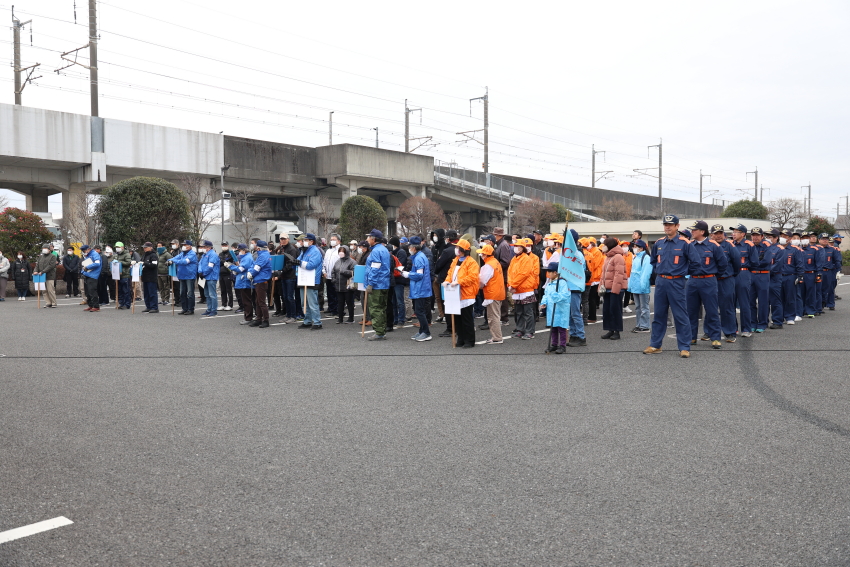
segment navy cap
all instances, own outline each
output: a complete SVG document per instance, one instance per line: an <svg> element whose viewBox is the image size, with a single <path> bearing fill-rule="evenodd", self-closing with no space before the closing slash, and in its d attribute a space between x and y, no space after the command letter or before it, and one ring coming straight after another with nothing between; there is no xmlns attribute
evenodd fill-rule
<svg viewBox="0 0 850 567"><path fill-rule="evenodd" d="M422 241L420 237L416 236L410 238L408 242L409 245L421 245Z"/></svg>
<svg viewBox="0 0 850 567"><path fill-rule="evenodd" d="M665 224L679 224L679 218L675 215L665 215L662 220L664 225Z"/></svg>
<svg viewBox="0 0 850 567"><path fill-rule="evenodd" d="M381 239L384 237L383 232L377 229L373 229L365 236L373 237L377 239Z"/></svg>
<svg viewBox="0 0 850 567"><path fill-rule="evenodd" d="M400 240L400 244L407 244L409 243L409 239L406 237L401 237Z"/></svg>
<svg viewBox="0 0 850 567"><path fill-rule="evenodd" d="M213 247L213 243L212 242L208 240L204 240L203 242L203 246L212 247Z"/></svg>
<svg viewBox="0 0 850 567"><path fill-rule="evenodd" d="M690 230L688 229L683 229L685 230L680 230L679 233L689 239L692 238L692 234Z"/></svg>
<svg viewBox="0 0 850 567"><path fill-rule="evenodd" d="M742 232L747 233L747 227L741 224L738 224L738 225L730 227L729 226L729 230L737 230Z"/></svg>
<svg viewBox="0 0 850 567"><path fill-rule="evenodd" d="M268 243L264 240L257 240L256 242L256 246L260 248L264 248L268 247Z"/></svg>
<svg viewBox="0 0 850 567"><path fill-rule="evenodd" d="M368 248L369 246L368 242L364 240L358 243L358 247L363 247Z"/></svg>
<svg viewBox="0 0 850 567"><path fill-rule="evenodd" d="M796 231L792 232L792 235L796 235L801 236L803 235L803 232L799 230L794 230Z"/></svg>
<svg viewBox="0 0 850 567"><path fill-rule="evenodd" d="M777 228L773 228L767 233L775 237L780 235L781 233L781 231Z"/></svg>
<svg viewBox="0 0 850 567"><path fill-rule="evenodd" d="M633 246L635 246L639 247L643 249L647 249L647 245L646 242L641 239L638 239L633 242Z"/></svg>
<svg viewBox="0 0 850 567"><path fill-rule="evenodd" d="M305 239L307 240L311 240L314 242L318 241L317 240L317 237L312 233L306 233L305 235Z"/></svg>
<svg viewBox="0 0 850 567"><path fill-rule="evenodd" d="M843 239L843 236L837 233L831 237L834 239Z"/></svg>
<svg viewBox="0 0 850 567"><path fill-rule="evenodd" d="M793 234L791 230L786 228L784 229L782 229L779 234L785 236L792 236Z"/></svg>
<svg viewBox="0 0 850 567"><path fill-rule="evenodd" d="M572 236L575 243L578 243L579 237L580 239L579 233L574 229L570 229L570 232Z"/></svg>
<svg viewBox="0 0 850 567"><path fill-rule="evenodd" d="M759 227L753 227L751 231L751 234L756 235L756 234L760 235L764 235L764 231Z"/></svg>
<svg viewBox="0 0 850 567"><path fill-rule="evenodd" d="M557 262L549 262L547 266L547 271L558 271L559 267L559 266Z"/></svg>
<svg viewBox="0 0 850 567"><path fill-rule="evenodd" d="M494 235L487 235L481 240L487 240L491 242L495 245L496 241L496 239Z"/></svg>
<svg viewBox="0 0 850 567"><path fill-rule="evenodd" d="M715 234L719 232L725 232L725 227L721 224L716 224L712 225L711 230L710 230L712 234Z"/></svg>
<svg viewBox="0 0 850 567"><path fill-rule="evenodd" d="M820 239L826 239L830 238L830 235L827 233L821 233L819 236Z"/></svg>
<svg viewBox="0 0 850 567"><path fill-rule="evenodd" d="M708 224L703 220L698 220L691 226L687 228L690 230L701 230L705 232L708 232Z"/></svg>
<svg viewBox="0 0 850 567"><path fill-rule="evenodd" d="M81 248L81 252L84 252L90 250L90 246L88 245L83 245Z"/></svg>
<svg viewBox="0 0 850 567"><path fill-rule="evenodd" d="M238 250L247 250L248 248L248 246L244 243L239 243L237 247Z"/></svg>
<svg viewBox="0 0 850 567"><path fill-rule="evenodd" d="M187 240L184 241L183 245L193 246L193 245L192 241L187 239Z"/></svg>

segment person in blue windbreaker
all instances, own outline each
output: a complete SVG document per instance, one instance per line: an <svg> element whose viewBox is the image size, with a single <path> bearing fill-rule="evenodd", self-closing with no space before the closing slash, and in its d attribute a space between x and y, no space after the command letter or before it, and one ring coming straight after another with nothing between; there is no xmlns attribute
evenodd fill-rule
<svg viewBox="0 0 850 567"><path fill-rule="evenodd" d="M252 327L265 328L269 327L269 315L268 298L269 284L272 274L271 260L267 242L263 240L257 240L253 256L254 260L253 266L247 275L248 279L252 282L255 295L256 307L256 318L248 324Z"/></svg>
<svg viewBox="0 0 850 567"><path fill-rule="evenodd" d="M98 281L102 268L101 256L87 245L85 245L80 248L83 255L83 263L82 273L84 277L84 290L87 300L87 308L83 311L94 312L100 311L98 288ZM87 264L88 259L92 262Z"/></svg>
<svg viewBox="0 0 850 567"><path fill-rule="evenodd" d="M217 288L220 272L220 257L214 252L213 243L205 239L202 244L206 251L199 265L199 275L205 279L205 295L207 299L207 310L202 314L211 317L217 315L218 303Z"/></svg>
<svg viewBox="0 0 850 567"><path fill-rule="evenodd" d="M652 267L647 251L647 244L641 238L633 242L633 249L635 256L632 262L631 273L628 282L628 288L635 300L636 326L631 332L638 333L651 333L649 312L651 286L650 282Z"/></svg>
<svg viewBox="0 0 850 567"><path fill-rule="evenodd" d="M565 279L559 276L559 266L557 262L550 262L546 267L547 281L544 287L544 294L541 300L541 307L546 305L546 324L551 327L551 337L550 344L544 353L564 354L567 341L567 330L570 325L571 292Z"/></svg>
<svg viewBox="0 0 850 567"><path fill-rule="evenodd" d="M251 299L252 288L251 279L248 278L248 274L252 272L254 265L253 256L248 253L248 246L244 243L236 244L236 263L226 261L224 265L230 270L234 278L234 287L241 298L241 303L243 311L243 320L240 325L250 324L253 320L254 314L252 298Z"/></svg>
<svg viewBox="0 0 850 567"><path fill-rule="evenodd" d="M195 302L195 283L198 271L198 259L197 255L193 249L193 244L191 240L185 240L182 246L181 252L176 256L171 259L168 263L176 266L180 288L180 299L182 310L179 315L190 315L194 314Z"/></svg>
<svg viewBox="0 0 850 567"><path fill-rule="evenodd" d="M389 250L380 242L384 239L382 231L374 228L367 236L367 241L370 247L370 251L366 263L365 284L369 297L368 302L372 320L372 326L375 333L369 340L376 341L386 340L388 296L390 285L390 271L392 265Z"/></svg>
<svg viewBox="0 0 850 567"><path fill-rule="evenodd" d="M419 342L423 342L431 339L427 316L430 305L430 299L433 293L430 270L430 260L422 250L422 241L420 237L414 236L408 241L408 251L410 255L410 272L403 271L402 276L410 280L410 287L409 296L413 303L414 312L419 322L419 332L411 338Z"/></svg>
<svg viewBox="0 0 850 567"><path fill-rule="evenodd" d="M322 330L322 325L318 301L318 291L321 286L322 269L324 255L317 245L317 237L311 233L307 233L302 241L302 251L299 257L299 269L308 270L315 270L314 286L300 286L301 299L304 311L304 319L298 329Z"/></svg>

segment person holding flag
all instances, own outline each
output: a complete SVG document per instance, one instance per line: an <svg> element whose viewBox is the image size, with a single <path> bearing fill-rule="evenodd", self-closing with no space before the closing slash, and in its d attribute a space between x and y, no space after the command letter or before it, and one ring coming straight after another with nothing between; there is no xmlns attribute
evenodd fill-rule
<svg viewBox="0 0 850 567"><path fill-rule="evenodd" d="M563 280L570 292L570 298L568 310L569 322L569 338L568 347L581 347L587 345L581 306L583 293L585 289L585 256L577 249L578 233L573 229L564 232L564 242L560 252L560 257L558 265L559 281Z"/></svg>

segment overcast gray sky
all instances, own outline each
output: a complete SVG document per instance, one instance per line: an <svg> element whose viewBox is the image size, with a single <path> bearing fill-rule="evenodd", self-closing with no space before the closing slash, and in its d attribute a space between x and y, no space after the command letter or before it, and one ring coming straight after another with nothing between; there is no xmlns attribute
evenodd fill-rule
<svg viewBox="0 0 850 567"><path fill-rule="evenodd" d="M412 115L412 136L432 136L437 145L417 150L475 170L482 166L482 145L459 142L455 132L482 128L482 104L468 102L490 88L490 171L590 186L591 144L608 153L597 158L597 169L614 171L599 187L657 195L657 180L633 175L633 169L657 166L657 153L646 148L664 138L664 196L698 201L699 171L713 176L704 186L718 198L737 200L754 181L745 174L757 167L767 200L783 197L803 198L802 185L812 184L814 211L832 217L848 191L845 161L848 151L848 76L850 3L837 1L718 1L702 3L677 1L539 2L274 2L262 0L105 0L99 3L101 116L312 146L327 145L328 111L334 110L334 141L373 145L377 126L381 147L403 151L404 99L423 113ZM33 21L32 48L24 32L23 62L42 62L42 78L23 92L24 105L88 114L88 70L77 67L54 73L62 64L58 53L87 44L87 0L76 0L76 26L73 0L15 0L16 14ZM0 101L13 103L12 69L0 78ZM11 23L11 1L0 0L0 15ZM10 30L1 45L12 61Z"/></svg>

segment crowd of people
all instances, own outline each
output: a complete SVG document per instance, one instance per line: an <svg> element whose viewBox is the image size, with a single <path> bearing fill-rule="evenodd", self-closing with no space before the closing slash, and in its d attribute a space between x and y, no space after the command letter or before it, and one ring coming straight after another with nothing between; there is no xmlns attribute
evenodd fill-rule
<svg viewBox="0 0 850 567"><path fill-rule="evenodd" d="M113 301L118 309L129 309L135 300L130 272L137 266L140 293L145 304L144 313L155 314L165 305L184 317L196 314L196 302L206 306L201 316L214 317L222 310L242 315L240 325L267 329L273 316L300 329L322 330L322 312L335 316L337 325L355 323L355 303L359 301L364 314L360 324L371 327L370 341L386 341L388 333L410 322L419 329L410 339L420 342L432 340L431 326L444 323L438 337L455 337L455 347L474 348L477 331L489 331L484 345L503 344L503 327L512 326L511 337L532 340L541 318L552 331L545 351L563 355L567 348L587 346L586 326L598 323L597 312L602 308L602 340L619 340L624 329L624 312L635 312L634 333L651 333L647 354L660 353L668 327L675 327L679 356L687 358L698 340L709 341L713 349L770 329L777 330L835 309L836 285L841 276L841 236L790 230L712 226L701 220L682 230L675 214L663 217L664 237L649 245L636 230L629 242L607 236L582 238L575 230L568 231L575 248L564 251L566 234L507 234L499 226L476 242L471 235L438 229L425 236L386 238L378 228L346 246L335 232L320 240L315 234L281 235L277 245L255 238L246 243L222 243L218 250L211 241L146 242L135 252L119 241L113 246L82 246L80 257L70 247L62 257L47 244L33 264L19 251L11 261L0 254L0 300L4 300L7 281L12 278L20 300L25 300L32 275L46 275L45 308L56 307L55 280L58 265L65 267L66 297L79 296L81 277L87 312L96 312ZM562 253L583 257L584 282L564 280L559 269ZM444 298L447 288L460 297L459 313L448 315ZM296 285L298 269L313 271L310 281ZM653 285L655 312L650 319L650 295ZM358 266L362 266L363 278L355 282Z"/></svg>

